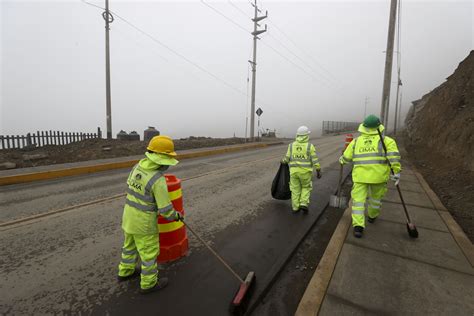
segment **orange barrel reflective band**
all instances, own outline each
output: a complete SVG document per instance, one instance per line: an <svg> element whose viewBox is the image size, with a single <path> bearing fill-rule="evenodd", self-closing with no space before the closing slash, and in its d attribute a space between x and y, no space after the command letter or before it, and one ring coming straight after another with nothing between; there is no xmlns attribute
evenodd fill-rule
<svg viewBox="0 0 474 316"><path fill-rule="evenodd" d="M353 139L353 135L351 134L346 134L345 143L344 151L346 149Z"/></svg>
<svg viewBox="0 0 474 316"><path fill-rule="evenodd" d="M160 245L160 253L157 259L157 261L161 263L174 261L186 255L188 251L188 240L185 227L182 222L174 221L169 221L161 216L159 216L158 219L159 241ZM175 210L184 216L183 201L181 186L181 180L171 174L165 174L166 183L168 188L169 196Z"/></svg>

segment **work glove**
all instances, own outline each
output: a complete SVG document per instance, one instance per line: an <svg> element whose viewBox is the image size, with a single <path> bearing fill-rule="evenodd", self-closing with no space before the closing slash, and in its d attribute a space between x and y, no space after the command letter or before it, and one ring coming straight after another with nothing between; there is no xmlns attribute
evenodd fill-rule
<svg viewBox="0 0 474 316"><path fill-rule="evenodd" d="M398 186L400 179L400 173L395 173L397 174L394 174L390 176L391 180L395 182L395 186Z"/></svg>
<svg viewBox="0 0 474 316"><path fill-rule="evenodd" d="M184 217L181 213L177 212L176 211L175 217L176 215L175 221L183 221L184 219Z"/></svg>
<svg viewBox="0 0 474 316"><path fill-rule="evenodd" d="M322 177L322 173L321 170L316 170L317 174L317 178L320 179Z"/></svg>
<svg viewBox="0 0 474 316"><path fill-rule="evenodd" d="M340 155L339 162L342 166L343 165L346 163L342 155L341 157Z"/></svg>

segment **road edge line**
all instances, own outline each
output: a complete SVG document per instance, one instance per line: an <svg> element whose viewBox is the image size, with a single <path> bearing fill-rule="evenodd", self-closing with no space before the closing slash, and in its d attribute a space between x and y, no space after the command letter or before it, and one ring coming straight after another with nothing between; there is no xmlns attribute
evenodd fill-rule
<svg viewBox="0 0 474 316"><path fill-rule="evenodd" d="M351 222L351 203L345 211L340 220L318 265L301 299L295 314L295 316L299 316L318 315L325 296L337 262L345 241Z"/></svg>
<svg viewBox="0 0 474 316"><path fill-rule="evenodd" d="M125 161L78 167L45 171L10 176L0 177L0 186L3 186L22 183L26 183L44 180L55 179L64 177L81 175L117 169L130 168L140 160L134 159ZM234 147L227 147L210 150L206 150L178 155L178 159L182 160L201 157L216 155L250 149L262 148L282 144L285 142L275 142L273 143L262 143L252 144Z"/></svg>
<svg viewBox="0 0 474 316"><path fill-rule="evenodd" d="M422 175L418 170L413 170L421 185L432 202L436 210L443 221L459 247L473 268L474 266L474 246L461 227L456 221L453 217L449 211L444 205L436 194L431 188Z"/></svg>

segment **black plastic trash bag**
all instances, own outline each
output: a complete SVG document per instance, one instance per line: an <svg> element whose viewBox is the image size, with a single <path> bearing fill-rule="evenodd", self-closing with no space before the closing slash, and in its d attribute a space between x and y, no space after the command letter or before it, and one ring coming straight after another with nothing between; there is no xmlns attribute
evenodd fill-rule
<svg viewBox="0 0 474 316"><path fill-rule="evenodd" d="M289 185L290 181L290 177L289 168L288 164L281 163L277 173L272 183L271 192L273 198L280 200L287 200L291 199L291 193Z"/></svg>

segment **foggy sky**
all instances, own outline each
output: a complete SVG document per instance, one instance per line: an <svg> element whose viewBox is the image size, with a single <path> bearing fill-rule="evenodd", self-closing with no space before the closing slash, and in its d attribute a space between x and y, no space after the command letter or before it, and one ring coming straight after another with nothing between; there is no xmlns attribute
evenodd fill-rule
<svg viewBox="0 0 474 316"><path fill-rule="evenodd" d="M175 138L192 135L222 137L243 136L250 105L250 90L247 98L247 78L251 53L252 8L248 1L231 1L247 14L247 18L227 1L205 1L249 31L243 30L198 1L127 1L109 0L111 10L242 92L238 92L188 63L117 18L111 25L111 66L113 135L122 129L141 132L150 125ZM268 10L268 32L261 35L257 52L257 107L263 108L261 127L275 129L283 136L293 136L298 125L308 125L316 134L320 132L322 120L360 121L364 114L364 98L369 97L368 113L379 114L381 98L390 1L266 1L258 2L262 10ZM105 131L105 38L102 11L78 1L20 1L0 0L1 55L0 134L21 134L38 130L54 130L92 132L99 126ZM474 1L402 1L401 69L403 86L403 114L411 103L443 82L474 47ZM394 58L391 109L394 110L396 83L396 63ZM284 59L264 44L268 44L304 70ZM104 1L91 0L95 5L104 6Z"/></svg>

